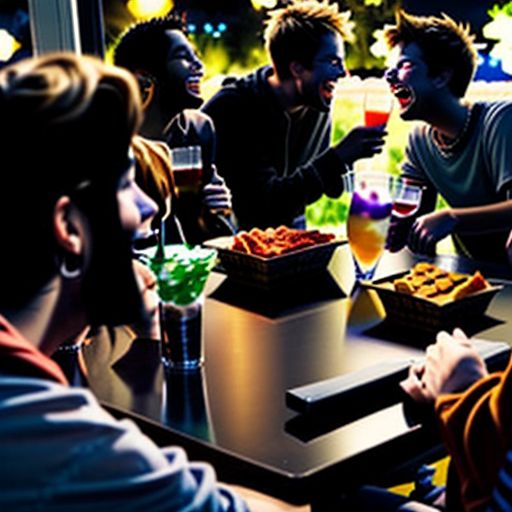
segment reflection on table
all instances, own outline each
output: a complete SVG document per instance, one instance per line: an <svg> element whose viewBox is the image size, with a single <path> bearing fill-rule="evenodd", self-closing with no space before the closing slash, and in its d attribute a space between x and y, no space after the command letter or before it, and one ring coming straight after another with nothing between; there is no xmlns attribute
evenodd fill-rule
<svg viewBox="0 0 512 512"><path fill-rule="evenodd" d="M395 472L412 458L429 459L442 453L438 440L432 431L406 417L397 389L383 389L354 409L329 413L317 418L301 418L284 404L287 389L352 372L386 361L420 358L426 345L433 340L430 335L422 337L383 323L384 313L375 292L359 290L350 296L354 277L349 247L345 245L338 249L330 265L331 277L325 275L315 283L296 283L287 290L278 290L266 295L230 282L224 275L213 273L208 284L204 323L205 365L198 374L165 376L159 363L157 343L140 340L117 351L113 368L110 340L100 340L86 349L90 386L100 399L114 410L130 414L160 443L184 445L191 457L212 461L222 479L252 486L294 503L328 501L328 492ZM474 325L479 337L502 341L512 339L508 318L512 295L512 289L506 287L492 302L485 319ZM386 254L379 265L376 277L408 269L413 258L405 251L397 255ZM449 270L470 271L473 263L454 257L444 257L435 262ZM487 277L507 278L506 269L477 265Z"/></svg>

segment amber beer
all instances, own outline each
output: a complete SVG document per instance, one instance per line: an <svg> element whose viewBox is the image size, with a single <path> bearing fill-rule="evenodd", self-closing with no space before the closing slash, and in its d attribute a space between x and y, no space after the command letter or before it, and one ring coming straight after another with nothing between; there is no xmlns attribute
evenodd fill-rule
<svg viewBox="0 0 512 512"><path fill-rule="evenodd" d="M200 190L203 177L203 166L200 146L186 146L188 147L175 148L171 150L173 175L175 183L178 189L183 192L197 192Z"/></svg>

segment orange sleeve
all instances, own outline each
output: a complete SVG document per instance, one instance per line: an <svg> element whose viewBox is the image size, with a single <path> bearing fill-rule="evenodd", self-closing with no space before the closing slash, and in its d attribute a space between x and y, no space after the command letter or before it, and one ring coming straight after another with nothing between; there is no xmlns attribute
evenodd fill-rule
<svg viewBox="0 0 512 512"><path fill-rule="evenodd" d="M489 501L498 476L498 472L503 464L512 436L512 361L504 372L492 374L478 381L464 393L450 394L439 397L436 402L436 409L441 425L442 436L456 468L461 484L461 497L466 511L477 510Z"/></svg>

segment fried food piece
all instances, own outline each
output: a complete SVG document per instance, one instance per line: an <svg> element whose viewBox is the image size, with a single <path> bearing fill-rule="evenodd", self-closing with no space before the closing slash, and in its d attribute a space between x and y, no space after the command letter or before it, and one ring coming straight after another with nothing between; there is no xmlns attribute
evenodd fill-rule
<svg viewBox="0 0 512 512"><path fill-rule="evenodd" d="M427 273L430 272L436 268L433 264L426 262L419 262L412 268L411 273L417 275L422 275Z"/></svg>
<svg viewBox="0 0 512 512"><path fill-rule="evenodd" d="M432 280L430 280L430 283L429 282L428 283L429 279L425 274L416 275L418 274L413 274L411 277L411 281L413 286L415 289L419 289L421 287L426 284L430 284L431 284Z"/></svg>
<svg viewBox="0 0 512 512"><path fill-rule="evenodd" d="M232 246L232 250L244 253L249 254L251 250L249 246L241 233L240 235L235 236L234 241Z"/></svg>
<svg viewBox="0 0 512 512"><path fill-rule="evenodd" d="M427 284L429 285L424 285L418 289L415 293L415 295L419 297L432 298L436 297L439 293L437 289L435 284Z"/></svg>
<svg viewBox="0 0 512 512"><path fill-rule="evenodd" d="M454 284L452 280L448 277L441 277L435 280L435 285L439 293L442 294L450 292L454 287Z"/></svg>
<svg viewBox="0 0 512 512"><path fill-rule="evenodd" d="M426 273L430 278L435 280L439 278L443 278L447 276L448 276L448 272L440 268L436 267L430 271Z"/></svg>
<svg viewBox="0 0 512 512"><path fill-rule="evenodd" d="M479 271L476 271L469 279L456 287L454 289L452 293L452 298L455 300L460 299L468 295L484 289L488 287L488 284Z"/></svg>
<svg viewBox="0 0 512 512"><path fill-rule="evenodd" d="M264 230L255 227L248 232L242 232L236 235L232 246L232 250L264 257L270 257L277 256L311 246L331 242L336 238L333 234L326 234L316 230L303 230L291 229L285 226L281 226L275 229L270 227Z"/></svg>
<svg viewBox="0 0 512 512"><path fill-rule="evenodd" d="M266 244L258 237L253 234L249 233L242 233L240 236L246 243L249 248L249 253L252 254L264 256L268 254L268 249Z"/></svg>
<svg viewBox="0 0 512 512"><path fill-rule="evenodd" d="M406 278L398 278L400 279L395 279L393 282L394 287L396 291L409 295L413 295L416 289L410 279Z"/></svg>
<svg viewBox="0 0 512 512"><path fill-rule="evenodd" d="M450 279L452 280L455 285L459 284L467 280L469 276L467 275L455 272L449 272L448 274Z"/></svg>

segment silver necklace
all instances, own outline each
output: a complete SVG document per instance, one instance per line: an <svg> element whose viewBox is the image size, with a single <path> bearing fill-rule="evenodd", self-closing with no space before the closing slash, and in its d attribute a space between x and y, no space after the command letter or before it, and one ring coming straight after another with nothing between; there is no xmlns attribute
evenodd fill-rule
<svg viewBox="0 0 512 512"><path fill-rule="evenodd" d="M470 124L472 112L472 104L467 109L465 121L463 127L455 139L452 139L448 142L444 136L435 128L433 128L432 133L432 137L435 144L440 152L444 157L448 157L452 155L455 149L460 143L464 138L468 130Z"/></svg>

